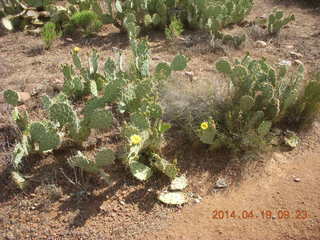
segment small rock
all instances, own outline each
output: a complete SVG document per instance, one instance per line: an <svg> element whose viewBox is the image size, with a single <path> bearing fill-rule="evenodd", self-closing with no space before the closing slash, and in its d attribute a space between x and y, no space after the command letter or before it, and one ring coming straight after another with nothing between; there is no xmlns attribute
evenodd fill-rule
<svg viewBox="0 0 320 240"><path fill-rule="evenodd" d="M285 65L290 66L292 65L292 62L288 60L282 60L278 63L281 65Z"/></svg>
<svg viewBox="0 0 320 240"><path fill-rule="evenodd" d="M286 48L289 49L293 49L295 47L292 45L287 45Z"/></svg>
<svg viewBox="0 0 320 240"><path fill-rule="evenodd" d="M18 92L20 99L20 101L24 103L28 101L31 97L31 95L27 92Z"/></svg>
<svg viewBox="0 0 320 240"><path fill-rule="evenodd" d="M151 58L153 59L151 60L161 60L161 58L157 56L155 56Z"/></svg>
<svg viewBox="0 0 320 240"><path fill-rule="evenodd" d="M225 180L226 179L218 179L215 185L215 188L227 188L228 186L228 185Z"/></svg>
<svg viewBox="0 0 320 240"><path fill-rule="evenodd" d="M272 216L272 219L275 220L277 218L274 216Z"/></svg>
<svg viewBox="0 0 320 240"><path fill-rule="evenodd" d="M73 42L73 39L71 38L66 38L65 40L69 42Z"/></svg>
<svg viewBox="0 0 320 240"><path fill-rule="evenodd" d="M274 151L272 158L276 161L282 163L286 162L286 158L283 154L275 152Z"/></svg>
<svg viewBox="0 0 320 240"><path fill-rule="evenodd" d="M191 82L193 81L194 73L192 72L185 71L184 74L188 77Z"/></svg>
<svg viewBox="0 0 320 240"><path fill-rule="evenodd" d="M302 54L292 51L291 50L290 54L292 58L297 59L301 58L304 56Z"/></svg>
<svg viewBox="0 0 320 240"><path fill-rule="evenodd" d="M267 43L263 41L260 40L255 42L255 46L258 48L265 48L267 45Z"/></svg>
<svg viewBox="0 0 320 240"><path fill-rule="evenodd" d="M125 205L125 202L122 200L119 201L121 205Z"/></svg>
<svg viewBox="0 0 320 240"><path fill-rule="evenodd" d="M303 65L303 62L299 60L295 60L294 63L294 65L298 66Z"/></svg>
<svg viewBox="0 0 320 240"><path fill-rule="evenodd" d="M201 200L197 198L198 199L194 199L195 204L196 203L200 203L201 201Z"/></svg>
<svg viewBox="0 0 320 240"><path fill-rule="evenodd" d="M296 177L294 178L294 182L301 182L301 179Z"/></svg>

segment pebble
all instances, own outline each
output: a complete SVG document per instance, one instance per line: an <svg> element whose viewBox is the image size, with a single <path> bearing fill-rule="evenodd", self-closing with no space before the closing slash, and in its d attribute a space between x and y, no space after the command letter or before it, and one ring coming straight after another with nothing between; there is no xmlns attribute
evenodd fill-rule
<svg viewBox="0 0 320 240"><path fill-rule="evenodd" d="M299 60L295 60L294 63L294 65L300 66L298 65L303 65L303 62Z"/></svg>
<svg viewBox="0 0 320 240"><path fill-rule="evenodd" d="M228 186L228 185L225 180L226 179L218 179L215 185L215 188L227 188Z"/></svg>
<svg viewBox="0 0 320 240"><path fill-rule="evenodd" d="M185 71L184 74L188 77L191 82L193 81L194 73L192 72Z"/></svg>
<svg viewBox="0 0 320 240"><path fill-rule="evenodd" d="M255 46L258 48L265 48L267 45L267 43L263 41L260 40L255 42Z"/></svg>
<svg viewBox="0 0 320 240"><path fill-rule="evenodd" d="M292 65L292 62L288 60L282 60L278 63L281 65L285 65L290 66Z"/></svg>
<svg viewBox="0 0 320 240"><path fill-rule="evenodd" d="M299 178L294 178L294 182L301 182L301 179Z"/></svg>
<svg viewBox="0 0 320 240"><path fill-rule="evenodd" d="M295 59L299 59L303 57L304 56L300 53L296 53L298 52L291 51L290 53L291 57Z"/></svg>

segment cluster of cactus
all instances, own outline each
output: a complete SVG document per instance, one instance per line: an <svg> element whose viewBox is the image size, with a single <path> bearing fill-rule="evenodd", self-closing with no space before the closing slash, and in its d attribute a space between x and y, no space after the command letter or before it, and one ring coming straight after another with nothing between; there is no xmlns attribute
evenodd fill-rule
<svg viewBox="0 0 320 240"><path fill-rule="evenodd" d="M161 63L156 66L155 72L151 74L149 69L150 59L150 50L146 40L138 40L134 38L135 33L131 32L131 44L133 60L131 65L128 69L124 69L124 58L121 50L115 49L115 59L108 58L104 64L103 72L99 72L99 55L94 49L88 58L88 65L83 64L80 58L79 49L74 49L71 53L74 65L63 65L62 69L65 79L63 89L59 94L52 98L45 95L41 99L47 118L40 121L33 122L28 119L28 114L17 109L20 99L18 92L10 90L4 91L4 96L7 102L15 107L14 118L21 129L23 135L14 152L14 157L17 167L21 162L23 157L33 153L41 153L50 151L66 145L65 140L72 141L78 145L87 140L93 129L102 130L107 130L113 126L114 119L113 115L119 116L118 121L126 129L131 129L131 135L123 135L129 140L125 145L126 153L122 159L136 177L141 180L146 180L147 178L140 177L141 170L145 171L144 163L137 160L144 156L149 155L150 171L145 172L151 175L153 169L157 169L173 179L177 174L177 169L175 165L160 157L159 154L164 132L171 126L161 121L162 109L158 102L158 89L161 82L170 76L171 72L184 70L187 64L187 57L178 54L171 63ZM98 174L107 179L107 175L100 169L105 166L99 153L95 161L90 161L80 153L69 160L70 164L81 168L85 171ZM86 103L82 109L75 109L72 103L73 99L86 97ZM134 24L130 27L128 22L129 29L134 30ZM113 114L114 110L118 113Z"/></svg>
<svg viewBox="0 0 320 240"><path fill-rule="evenodd" d="M268 17L267 21L267 25L268 33L271 34L278 34L282 28L290 22L295 20L295 16L294 15L290 15L286 17L284 15L283 11L279 10L274 10Z"/></svg>
<svg viewBox="0 0 320 240"><path fill-rule="evenodd" d="M7 30L25 30L32 31L35 29L40 29L50 18L50 13L45 9L56 1L49 0L45 1L40 0L28 1L23 1L11 0L6 3L3 1L0 2L0 9L2 8L4 10L0 10L0 16L2 24Z"/></svg>
<svg viewBox="0 0 320 240"><path fill-rule="evenodd" d="M289 79L287 72L287 66L281 65L276 69L268 64L264 59L260 60L256 60L247 55L241 60L236 60L234 64L225 59L220 60L216 62L216 68L219 72L224 74L230 78L230 84L231 100L227 107L225 107L223 113L213 117L214 120L209 120L202 123L198 132L201 141L208 144L218 147L222 145L228 145L232 147L236 144L240 144L240 148L253 148L264 142L273 125L281 121L289 114L289 110L297 103L299 86L302 81L304 73L304 69L303 65L299 65L297 70ZM215 125L216 120L217 126Z"/></svg>
<svg viewBox="0 0 320 240"><path fill-rule="evenodd" d="M178 19L188 27L197 28L205 28L215 32L222 28L223 26L241 21L249 12L253 4L253 0L243 0L239 1L233 0L171 0L149 0L137 1L131 0L125 1L115 0L117 1L107 0L108 6L108 17L115 26L121 29L125 30L125 19L129 13L137 16L137 25L143 28L149 28L151 27L164 29L170 24L173 19Z"/></svg>

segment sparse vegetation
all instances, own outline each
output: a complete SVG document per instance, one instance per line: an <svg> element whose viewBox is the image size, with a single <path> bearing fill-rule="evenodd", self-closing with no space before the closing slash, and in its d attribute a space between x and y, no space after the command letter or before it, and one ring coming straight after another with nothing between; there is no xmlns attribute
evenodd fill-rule
<svg viewBox="0 0 320 240"><path fill-rule="evenodd" d="M62 237L71 229L70 239L90 237L88 227L92 227L92 238L99 238L110 232L110 239L132 239L127 227L133 225L139 228L153 218L163 222L163 217L176 211L166 205L196 204L213 192L217 194L232 185L248 173L254 175L257 166L266 167L266 181L274 178L273 173L281 173L275 182L289 188L288 177L282 165L294 168L292 184L304 187L310 182L315 186L310 172L301 174L305 162L287 164L289 158L319 140L317 132L320 127L317 123L320 110L320 74L311 74L319 70L316 27L319 17L297 6L286 6L295 16L275 9L269 16L267 11L275 6L284 7L278 3L261 1L262 7L256 6L248 19L243 21L251 10L254 0L107 0L103 2L95 0L68 0L68 2L0 0L0 21L8 31L1 31L0 76L4 78L0 100L0 167L2 171L0 182L4 182L4 197L0 201L5 206L0 215L4 216L11 211L8 221L2 216L1 223L8 239L19 239L30 228L22 228L30 217L33 230L27 236L36 239ZM51 232L42 237L38 232L47 232L47 228L40 228L42 219L49 217ZM314 139L305 141L305 130L311 127ZM20 229L11 236L12 228L5 227L17 223ZM248 194L243 204L259 196ZM311 26L301 23L303 16L307 16ZM102 235L95 234L95 228L103 228ZM118 228L124 219L129 220L124 227ZM34 34L9 33L21 30ZM142 223L139 215L143 210L145 219ZM99 223L88 224L88 218ZM68 224L62 233L60 227ZM43 51L40 39L47 50ZM153 212L160 212L156 219ZM22 221L10 221L21 217ZM64 38L54 42L60 35ZM292 25L296 16L299 20ZM133 234L139 234L134 227Z"/></svg>
<svg viewBox="0 0 320 240"><path fill-rule="evenodd" d="M56 29L56 25L54 23L50 22L49 22L45 24L42 30L42 38L45 44L45 48L48 49L51 47L55 39L56 40L58 38L58 34Z"/></svg>

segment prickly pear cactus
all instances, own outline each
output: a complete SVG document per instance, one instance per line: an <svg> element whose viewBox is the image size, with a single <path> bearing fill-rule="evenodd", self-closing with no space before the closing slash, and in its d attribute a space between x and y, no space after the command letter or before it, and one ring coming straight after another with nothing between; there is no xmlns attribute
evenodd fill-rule
<svg viewBox="0 0 320 240"><path fill-rule="evenodd" d="M173 179L177 177L178 173L178 169L176 165L172 163L171 163L166 160L162 158L158 155L154 153L152 155L153 161L152 159L153 165L153 166L163 173L171 179Z"/></svg>
<svg viewBox="0 0 320 240"><path fill-rule="evenodd" d="M113 164L115 159L115 154L112 150L108 149L102 149L96 154L95 163L96 167L101 168L106 166L109 165Z"/></svg>
<svg viewBox="0 0 320 240"><path fill-rule="evenodd" d="M286 25L290 22L295 20L295 16L293 15L287 16L289 17L284 17L284 15L283 11L278 10L274 10L273 13L270 14L268 18L268 32L271 34L275 34L279 33L282 27Z"/></svg>
<svg viewBox="0 0 320 240"><path fill-rule="evenodd" d="M110 111L102 110L95 110L92 115L84 117L88 119L89 125L90 128L99 129L108 129L112 126L113 120L113 116L111 112Z"/></svg>
<svg viewBox="0 0 320 240"><path fill-rule="evenodd" d="M48 122L34 122L30 124L30 132L31 140L33 144L38 144L38 149L34 149L42 152L49 151L58 148L61 143L61 138L57 131L52 123Z"/></svg>
<svg viewBox="0 0 320 240"><path fill-rule="evenodd" d="M67 124L71 124L77 121L77 117L76 113L68 103L54 103L56 104L52 104L49 109L49 117L53 122L57 122L61 125L59 126L62 127Z"/></svg>
<svg viewBox="0 0 320 240"><path fill-rule="evenodd" d="M7 89L9 90L5 90L3 94L4 94L4 98L6 102L7 103L11 105L16 106L18 105L20 99L19 94L15 91L11 90Z"/></svg>

